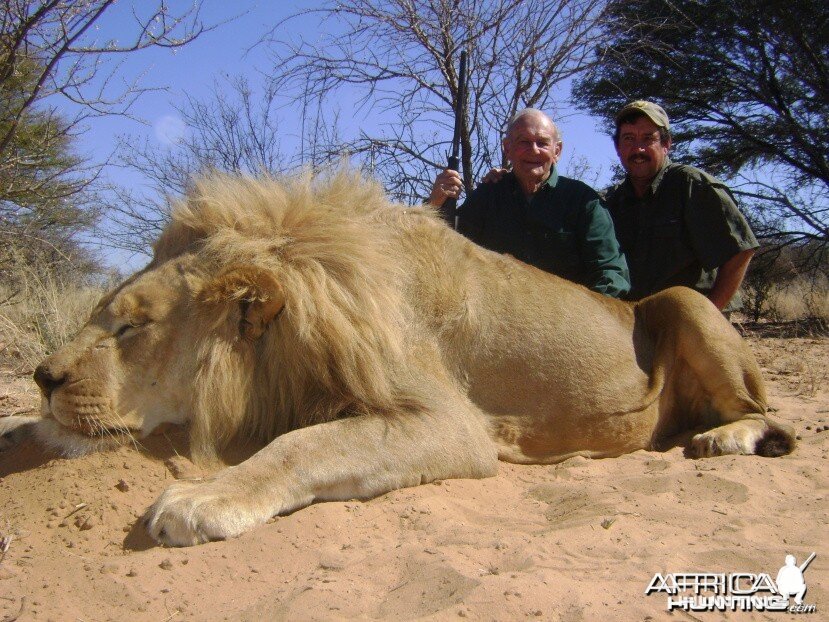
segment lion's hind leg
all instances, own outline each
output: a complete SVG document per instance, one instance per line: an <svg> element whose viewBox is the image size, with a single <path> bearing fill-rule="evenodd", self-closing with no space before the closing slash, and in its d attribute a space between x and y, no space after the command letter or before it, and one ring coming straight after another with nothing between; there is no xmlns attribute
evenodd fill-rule
<svg viewBox="0 0 829 622"><path fill-rule="evenodd" d="M793 429L770 419L767 415L768 406L759 367L747 344L728 323L725 319L720 316L725 334L710 335L705 339L701 339L691 355L686 355L686 360L697 377L704 394L703 401L708 403L705 410L714 416L705 423L717 426L693 437L689 449L689 454L694 457L704 457L731 454L759 455L769 457L777 457L791 452L795 444Z"/></svg>
<svg viewBox="0 0 829 622"><path fill-rule="evenodd" d="M692 437L688 453L693 457L706 457L730 454L757 455L768 457L777 457L792 452L795 443L793 430L787 426L771 420L767 415L768 408L759 369L746 343L735 334L736 339L703 346L691 357L711 358L703 363L697 361L699 384L704 394L698 403L705 403L705 415L700 420L713 428Z"/></svg>
<svg viewBox="0 0 829 622"><path fill-rule="evenodd" d="M644 300L640 310L652 328L658 326L663 342L671 345L672 372L670 381L688 429L703 425L712 429L692 437L688 452L691 457L704 457L728 454L754 454L772 457L792 452L795 443L793 429L767 418L767 399L759 367L746 342L714 306L701 295L686 288L673 288Z"/></svg>

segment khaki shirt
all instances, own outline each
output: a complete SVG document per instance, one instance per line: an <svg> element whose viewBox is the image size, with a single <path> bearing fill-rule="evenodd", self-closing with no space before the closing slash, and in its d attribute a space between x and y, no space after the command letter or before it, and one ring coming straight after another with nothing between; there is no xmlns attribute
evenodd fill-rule
<svg viewBox="0 0 829 622"><path fill-rule="evenodd" d="M668 161L651 183L644 197L637 198L628 179L608 190L605 199L614 222L617 237L628 262L632 286L629 299L636 300L669 287L683 284L707 295L714 281L717 268L741 251L757 248L758 243L746 219L739 211L729 190L722 182L694 167Z"/></svg>

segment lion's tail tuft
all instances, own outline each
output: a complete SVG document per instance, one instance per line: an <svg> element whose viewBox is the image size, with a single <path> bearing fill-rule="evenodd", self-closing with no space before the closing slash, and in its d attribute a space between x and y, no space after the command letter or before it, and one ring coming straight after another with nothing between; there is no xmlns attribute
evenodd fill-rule
<svg viewBox="0 0 829 622"><path fill-rule="evenodd" d="M769 425L763 434L757 441L755 447L755 454L766 457L779 457L790 453L794 450L795 442L793 435L785 430Z"/></svg>

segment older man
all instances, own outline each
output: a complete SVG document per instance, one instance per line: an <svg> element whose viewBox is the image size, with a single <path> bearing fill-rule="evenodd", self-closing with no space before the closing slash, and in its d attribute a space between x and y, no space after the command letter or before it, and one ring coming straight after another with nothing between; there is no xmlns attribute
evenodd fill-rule
<svg viewBox="0 0 829 622"><path fill-rule="evenodd" d="M509 122L503 142L504 151L513 168L494 183L484 183L474 190L458 210L458 230L471 240L493 251L509 254L541 269L586 286L602 294L618 297L626 294L630 288L627 265L619 249L611 219L595 191L581 182L560 176L555 167L563 148L557 127L548 116L536 109L526 109L516 114ZM456 171L445 170L437 177L428 202L438 207L448 198L456 198L464 185Z"/></svg>
<svg viewBox="0 0 829 622"><path fill-rule="evenodd" d="M659 105L646 101L634 101L621 109L616 117L616 129L613 139L619 159L627 174L623 182L608 190L606 204L613 218L617 235L630 269L632 288L629 297L635 300L674 285L684 285L701 291L720 309L724 309L740 286L751 258L758 244L746 220L739 211L727 187L717 179L694 167L673 163L668 156L671 146L670 125L667 113Z"/></svg>

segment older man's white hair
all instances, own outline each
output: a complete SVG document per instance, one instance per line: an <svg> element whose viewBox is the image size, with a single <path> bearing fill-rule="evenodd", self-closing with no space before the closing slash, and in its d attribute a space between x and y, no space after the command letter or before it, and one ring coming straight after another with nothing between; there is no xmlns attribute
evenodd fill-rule
<svg viewBox="0 0 829 622"><path fill-rule="evenodd" d="M547 114L540 110L533 108L525 108L515 113L509 120L506 126L505 135L508 139L509 138L514 128L522 118L530 116L539 116L547 120L551 125L555 139L557 143L561 142L561 134L556 124Z"/></svg>

